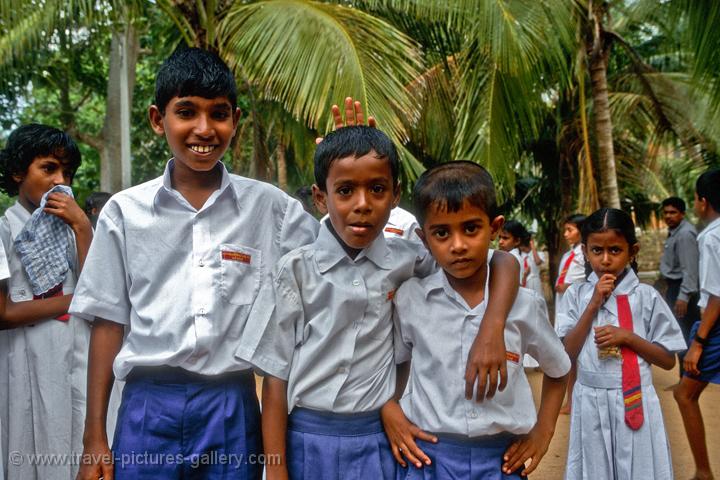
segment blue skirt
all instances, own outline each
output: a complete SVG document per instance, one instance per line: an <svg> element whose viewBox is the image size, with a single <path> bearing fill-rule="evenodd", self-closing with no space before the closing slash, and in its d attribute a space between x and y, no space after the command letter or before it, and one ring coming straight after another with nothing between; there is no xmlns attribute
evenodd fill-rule
<svg viewBox="0 0 720 480"><path fill-rule="evenodd" d="M315 411L296 407L288 418L287 457L289 477L293 480L307 479L318 480L390 480L395 478L396 463L392 454L380 420L379 411L355 414L339 414Z"/></svg>
<svg viewBox="0 0 720 480"><path fill-rule="evenodd" d="M518 479L527 478L520 475L519 471L509 475L504 474L501 469L503 461L503 455L515 437L509 434L475 439L466 439L438 434L438 444L417 440L416 442L432 461L431 465L418 468L409 463L407 468L398 467L396 480L495 480Z"/></svg>
<svg viewBox="0 0 720 480"><path fill-rule="evenodd" d="M685 375L699 381L720 384L720 320L718 320L711 330L708 336L708 343L703 349L698 366L701 373L696 376L685 373ZM700 325L700 321L697 321L693 326L690 333L690 339L694 337Z"/></svg>

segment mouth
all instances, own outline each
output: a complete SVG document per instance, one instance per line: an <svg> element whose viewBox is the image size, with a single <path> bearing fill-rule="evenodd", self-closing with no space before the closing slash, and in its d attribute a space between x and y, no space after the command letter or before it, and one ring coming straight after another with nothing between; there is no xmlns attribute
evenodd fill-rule
<svg viewBox="0 0 720 480"><path fill-rule="evenodd" d="M467 264L472 262L472 260L468 258L464 258L464 257L452 261L452 265L462 265Z"/></svg>
<svg viewBox="0 0 720 480"><path fill-rule="evenodd" d="M349 224L349 226L352 232L356 234L364 234L372 230L373 229L373 225L368 223L352 223L354 224Z"/></svg>
<svg viewBox="0 0 720 480"><path fill-rule="evenodd" d="M214 149L218 146L216 145L204 145L190 144L192 145L188 145L188 148L196 153L201 154L208 154L214 151Z"/></svg>

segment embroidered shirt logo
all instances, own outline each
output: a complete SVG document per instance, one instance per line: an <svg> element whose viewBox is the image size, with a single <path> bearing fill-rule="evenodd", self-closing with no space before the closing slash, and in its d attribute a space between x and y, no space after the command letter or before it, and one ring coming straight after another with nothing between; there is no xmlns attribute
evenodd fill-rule
<svg viewBox="0 0 720 480"><path fill-rule="evenodd" d="M404 234L404 230L392 227L387 227L383 230L385 230L385 232L396 234L396 235L401 236Z"/></svg>
<svg viewBox="0 0 720 480"><path fill-rule="evenodd" d="M515 363L519 363L520 359L520 355L516 353L510 351L506 351L506 358L507 360Z"/></svg>
<svg viewBox="0 0 720 480"><path fill-rule="evenodd" d="M235 261L243 263L250 264L251 262L251 255L239 252L231 251L222 251L222 259L225 260Z"/></svg>

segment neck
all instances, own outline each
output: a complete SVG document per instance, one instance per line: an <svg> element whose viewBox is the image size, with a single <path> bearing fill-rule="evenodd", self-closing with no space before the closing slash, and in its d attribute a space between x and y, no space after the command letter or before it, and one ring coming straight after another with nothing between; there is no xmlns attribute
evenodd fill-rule
<svg viewBox="0 0 720 480"><path fill-rule="evenodd" d="M328 228L333 235L341 245L343 249L350 258L354 260L357 256L363 249L358 249L348 246L337 233L332 224L328 218L327 223Z"/></svg>
<svg viewBox="0 0 720 480"><path fill-rule="evenodd" d="M446 277L451 287L463 298L470 308L474 308L484 300L486 279L487 277L487 263L484 263L472 276L461 279L454 277L445 272Z"/></svg>
<svg viewBox="0 0 720 480"><path fill-rule="evenodd" d="M38 205L35 205L22 195L18 195L18 203L23 207L30 213L32 214L38 207Z"/></svg>
<svg viewBox="0 0 720 480"><path fill-rule="evenodd" d="M720 218L720 212L714 211L716 210L712 210L707 213L707 214L704 219L704 220L707 224L711 223L717 219Z"/></svg>
<svg viewBox="0 0 720 480"><path fill-rule="evenodd" d="M172 188L179 192L195 209L201 209L211 194L220 187L222 176L222 166L218 163L211 169L207 171L199 171L193 170L178 162L174 162L173 168L171 174L171 182Z"/></svg>

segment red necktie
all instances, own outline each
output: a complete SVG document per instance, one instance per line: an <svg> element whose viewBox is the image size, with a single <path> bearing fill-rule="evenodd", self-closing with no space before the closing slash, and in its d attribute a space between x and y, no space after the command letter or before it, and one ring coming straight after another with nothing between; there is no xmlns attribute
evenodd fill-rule
<svg viewBox="0 0 720 480"><path fill-rule="evenodd" d="M523 260L523 276L522 287L526 287L526 282L527 276L529 273L529 269L528 258L526 255Z"/></svg>
<svg viewBox="0 0 720 480"><path fill-rule="evenodd" d="M556 283L556 285L560 285L565 283L565 278L569 269L574 258L575 254L574 249L570 254L565 262Z"/></svg>
<svg viewBox="0 0 720 480"><path fill-rule="evenodd" d="M637 430L642 426L644 417L642 403L642 395L640 374L637 355L635 351L627 347L623 346L621 349L622 357L622 385L625 413L625 422L632 430ZM627 295L616 295L617 307L620 328L633 331L633 323L632 314Z"/></svg>

